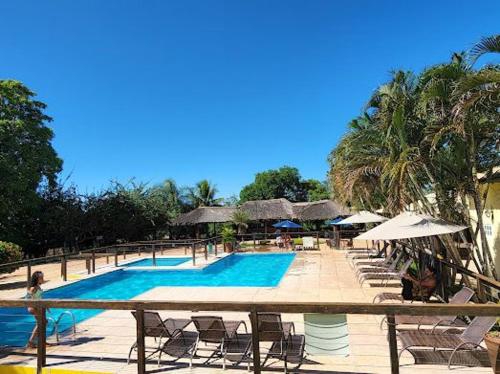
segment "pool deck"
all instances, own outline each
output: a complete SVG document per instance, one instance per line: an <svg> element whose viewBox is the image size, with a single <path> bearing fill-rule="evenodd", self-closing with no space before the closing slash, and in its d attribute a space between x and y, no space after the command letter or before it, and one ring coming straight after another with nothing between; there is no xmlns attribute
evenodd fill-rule
<svg viewBox="0 0 500 374"><path fill-rule="evenodd" d="M158 287L138 296L137 299L184 301L219 301L223 300L244 302L305 301L310 302L335 301L370 302L377 293L392 289L366 286L361 287L355 278L354 273L344 256L344 251L322 248L322 251L300 252L277 288L237 287ZM135 340L135 322L129 311L107 311L78 325L78 332L76 340L66 338L59 345L47 348L47 363L49 367L119 373L136 373L135 361L127 366L126 359L129 349ZM308 373L390 373L389 350L385 331L381 331L379 327L381 317L366 315L348 315L350 355L346 357L324 356L309 356L298 372ZM222 371L221 362L217 361L209 366L201 365L202 360L195 360L193 369L189 369L185 359L175 364L165 363L158 367L153 359L147 369L155 373L169 372L173 370L197 373L246 372L246 365L234 369L229 366L226 371ZM0 351L0 364L36 366L36 350L17 350L3 356ZM412 365L413 360L409 354L404 354L401 360L400 373L450 373L445 365ZM303 332L303 316L299 314L283 314L283 320L295 322L298 333ZM195 314L215 314L211 311L194 313L174 311L161 313L163 317L180 317L187 318ZM476 368L454 367L453 373L491 373L491 368ZM247 313L215 313L227 319L243 319L249 324ZM9 290L0 291L0 298L18 297L19 293ZM271 365L272 370L282 371L283 366L280 361ZM59 268L54 270L57 275Z"/></svg>

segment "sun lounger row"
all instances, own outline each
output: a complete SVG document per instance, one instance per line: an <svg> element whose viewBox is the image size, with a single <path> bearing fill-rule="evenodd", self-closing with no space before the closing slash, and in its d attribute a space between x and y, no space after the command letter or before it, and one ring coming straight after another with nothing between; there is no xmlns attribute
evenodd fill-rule
<svg viewBox="0 0 500 374"><path fill-rule="evenodd" d="M145 336L154 338L156 344L152 347L146 347L147 360L158 353L157 362L159 366L163 357L168 356L175 361L184 358L189 359L190 368L194 358L205 358L204 364L209 364L215 360L222 359L222 365L225 370L227 360L235 365L246 363L249 370L252 359L252 336L249 332L245 321L239 320L224 320L219 316L193 316L189 319L174 319L170 318L163 320L157 312L145 311L144 318ZM273 358L284 361L284 369L286 374L289 362L296 363L299 367L304 356L305 337L295 333L295 328L293 322L282 322L280 314L272 313L258 313L258 331L259 341L272 343L261 365L265 365L268 359ZM129 362L133 352L137 350L137 342L130 349L128 357ZM194 330L186 330L191 323L194 325ZM135 312L131 313L136 317Z"/></svg>

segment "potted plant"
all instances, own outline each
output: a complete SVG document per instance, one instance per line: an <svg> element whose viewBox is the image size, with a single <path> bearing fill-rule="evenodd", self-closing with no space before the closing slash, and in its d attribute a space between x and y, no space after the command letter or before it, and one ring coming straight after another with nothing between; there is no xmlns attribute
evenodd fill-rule
<svg viewBox="0 0 500 374"><path fill-rule="evenodd" d="M500 331L493 331L486 334L485 339L485 343L487 347L489 359L494 373L497 373L496 369L500 369L500 363L499 365L500 357L499 353L500 339Z"/></svg>
<svg viewBox="0 0 500 374"><path fill-rule="evenodd" d="M222 240L224 244L224 250L227 252L232 252L233 250L233 244L235 240L235 231L232 226L228 225L223 226L221 233L222 239Z"/></svg>

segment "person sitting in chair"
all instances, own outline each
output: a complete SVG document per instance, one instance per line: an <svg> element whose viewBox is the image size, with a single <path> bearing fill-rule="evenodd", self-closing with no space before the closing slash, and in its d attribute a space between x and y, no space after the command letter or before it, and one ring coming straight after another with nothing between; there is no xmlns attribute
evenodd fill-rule
<svg viewBox="0 0 500 374"><path fill-rule="evenodd" d="M408 300L422 299L424 300L429 298L437 287L437 277L434 269L427 265L420 280L407 272L403 277L402 282L403 286L402 293L403 299Z"/></svg>

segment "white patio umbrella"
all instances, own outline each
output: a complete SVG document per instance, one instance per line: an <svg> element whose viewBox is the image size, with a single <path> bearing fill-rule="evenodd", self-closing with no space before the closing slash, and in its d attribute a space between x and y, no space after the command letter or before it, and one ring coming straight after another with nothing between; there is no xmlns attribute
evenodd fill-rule
<svg viewBox="0 0 500 374"><path fill-rule="evenodd" d="M389 219L387 218L382 216L368 211L361 211L347 218L336 223L335 222L336 225L353 224L374 223L387 221Z"/></svg>
<svg viewBox="0 0 500 374"><path fill-rule="evenodd" d="M468 227L452 224L441 219L426 215L419 214L411 212L404 212L372 229L363 233L355 238L361 240L391 240L431 236L454 233L465 229Z"/></svg>

